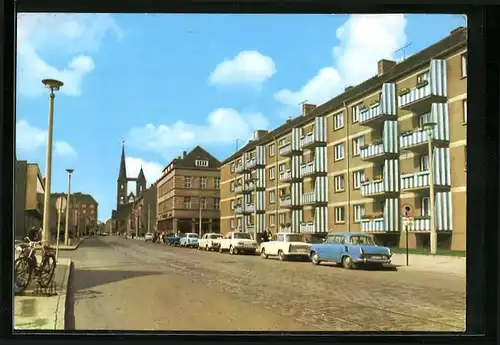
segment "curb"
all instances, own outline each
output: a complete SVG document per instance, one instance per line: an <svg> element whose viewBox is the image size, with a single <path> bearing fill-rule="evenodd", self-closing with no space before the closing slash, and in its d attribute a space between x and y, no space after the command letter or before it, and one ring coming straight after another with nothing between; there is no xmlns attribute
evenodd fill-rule
<svg viewBox="0 0 500 345"><path fill-rule="evenodd" d="M63 248L59 248L59 251L73 251L77 249L78 249L78 248L85 239L86 241L86 238L83 238L79 243L74 246L70 247Z"/></svg>
<svg viewBox="0 0 500 345"><path fill-rule="evenodd" d="M72 270L73 263L71 259L68 259L68 263L62 281L62 286L61 290L58 295L57 307L56 312L54 318L54 330L65 330L65 316L67 296L68 290L69 280L70 274Z"/></svg>

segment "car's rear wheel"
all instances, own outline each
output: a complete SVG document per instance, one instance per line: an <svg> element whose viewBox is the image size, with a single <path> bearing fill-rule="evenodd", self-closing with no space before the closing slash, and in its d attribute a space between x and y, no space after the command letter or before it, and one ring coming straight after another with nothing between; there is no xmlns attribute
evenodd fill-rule
<svg viewBox="0 0 500 345"><path fill-rule="evenodd" d="M315 252L314 251L311 255L311 261L314 265L318 265L320 264L319 255Z"/></svg>
<svg viewBox="0 0 500 345"><path fill-rule="evenodd" d="M343 268L348 269L352 269L354 265L352 260L349 256L345 256L342 260L342 264Z"/></svg>
<svg viewBox="0 0 500 345"><path fill-rule="evenodd" d="M285 256L283 251L281 250L279 250L278 255L280 261L284 261L286 260L286 256Z"/></svg>
<svg viewBox="0 0 500 345"><path fill-rule="evenodd" d="M219 253L223 254L221 253L223 253L223 249L222 246L219 246Z"/></svg>
<svg viewBox="0 0 500 345"><path fill-rule="evenodd" d="M266 253L264 248L261 250L261 254L260 254L262 258L267 259L268 257L268 255Z"/></svg>

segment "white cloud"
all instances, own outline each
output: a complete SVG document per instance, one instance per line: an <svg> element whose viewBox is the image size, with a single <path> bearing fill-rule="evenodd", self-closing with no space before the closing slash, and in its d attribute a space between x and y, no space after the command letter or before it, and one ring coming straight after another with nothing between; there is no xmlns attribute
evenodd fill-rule
<svg viewBox="0 0 500 345"><path fill-rule="evenodd" d="M351 15L344 25L337 29L336 35L340 42L338 46L334 47L332 52L333 64L323 68L298 91L293 91L286 89L280 90L274 95L275 99L285 104L295 106L307 99L309 103L320 104L342 92L346 86L355 85L377 74L377 62L382 59L395 59L394 52L406 43L405 29L407 21L403 14L368 14L366 15Z"/></svg>
<svg viewBox="0 0 500 345"><path fill-rule="evenodd" d="M17 59L18 71L17 76L19 92L26 96L34 97L45 93L41 80L47 78L59 79L65 83L60 92L73 96L79 96L82 91L83 78L95 68L94 60L89 54L96 52L107 34L112 32L120 39L122 33L113 18L106 14L58 14L32 13L18 15L17 40ZM52 54L62 57L67 57L69 62L65 67L58 67L47 62L44 57L50 58Z"/></svg>
<svg viewBox="0 0 500 345"><path fill-rule="evenodd" d="M208 82L213 85L224 85L245 84L256 87L260 86L265 81L276 73L276 69L273 59L256 51L243 51L230 60L225 60L217 65L215 69L211 74Z"/></svg>
<svg viewBox="0 0 500 345"><path fill-rule="evenodd" d="M134 157L126 157L126 165L127 173L128 177L137 177L140 171L141 167L142 167L147 183L147 187L153 183L161 176L164 166L159 163L150 161L146 161L140 158ZM135 194L135 189L132 189L133 193Z"/></svg>
<svg viewBox="0 0 500 345"><path fill-rule="evenodd" d="M161 154L166 158L181 151L190 149L197 145L224 144L233 143L238 138L242 144L242 140L249 138L255 130L269 128L269 121L261 113L247 114L240 114L236 110L228 108L219 108L209 114L206 124L191 124L180 121L170 124L154 125L150 123L143 127L135 128L129 131L127 142L137 148L157 152Z"/></svg>
<svg viewBox="0 0 500 345"><path fill-rule="evenodd" d="M27 152L33 152L46 147L47 131L31 126L26 120L19 120L16 125L16 150ZM66 142L62 141L56 141L54 144L54 152L56 156L75 156L76 153L72 146Z"/></svg>

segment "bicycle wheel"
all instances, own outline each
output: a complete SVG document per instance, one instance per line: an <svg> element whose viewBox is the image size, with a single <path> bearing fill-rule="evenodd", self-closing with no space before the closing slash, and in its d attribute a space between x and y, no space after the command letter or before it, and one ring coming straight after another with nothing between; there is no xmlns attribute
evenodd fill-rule
<svg viewBox="0 0 500 345"><path fill-rule="evenodd" d="M21 293L25 291L29 284L31 280L32 270L29 260L25 257L20 257L15 260L14 265L14 277L15 293Z"/></svg>
<svg viewBox="0 0 500 345"><path fill-rule="evenodd" d="M48 287L52 280L54 276L56 266L56 262L55 255L51 254L48 254L43 257L40 267L38 269L38 282L41 287L44 288Z"/></svg>

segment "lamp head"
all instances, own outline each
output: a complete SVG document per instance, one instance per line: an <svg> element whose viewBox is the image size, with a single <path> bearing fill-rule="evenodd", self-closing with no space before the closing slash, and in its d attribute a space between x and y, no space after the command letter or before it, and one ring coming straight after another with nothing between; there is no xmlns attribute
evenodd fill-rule
<svg viewBox="0 0 500 345"><path fill-rule="evenodd" d="M74 169L66 169L66 171L70 174L74 172Z"/></svg>
<svg viewBox="0 0 500 345"><path fill-rule="evenodd" d="M43 79L42 82L45 86L47 88L58 91L64 84L64 83L58 80L54 79Z"/></svg>
<svg viewBox="0 0 500 345"><path fill-rule="evenodd" d="M438 123L434 122L431 121L429 122L424 123L423 128L429 130L433 130L437 124Z"/></svg>

